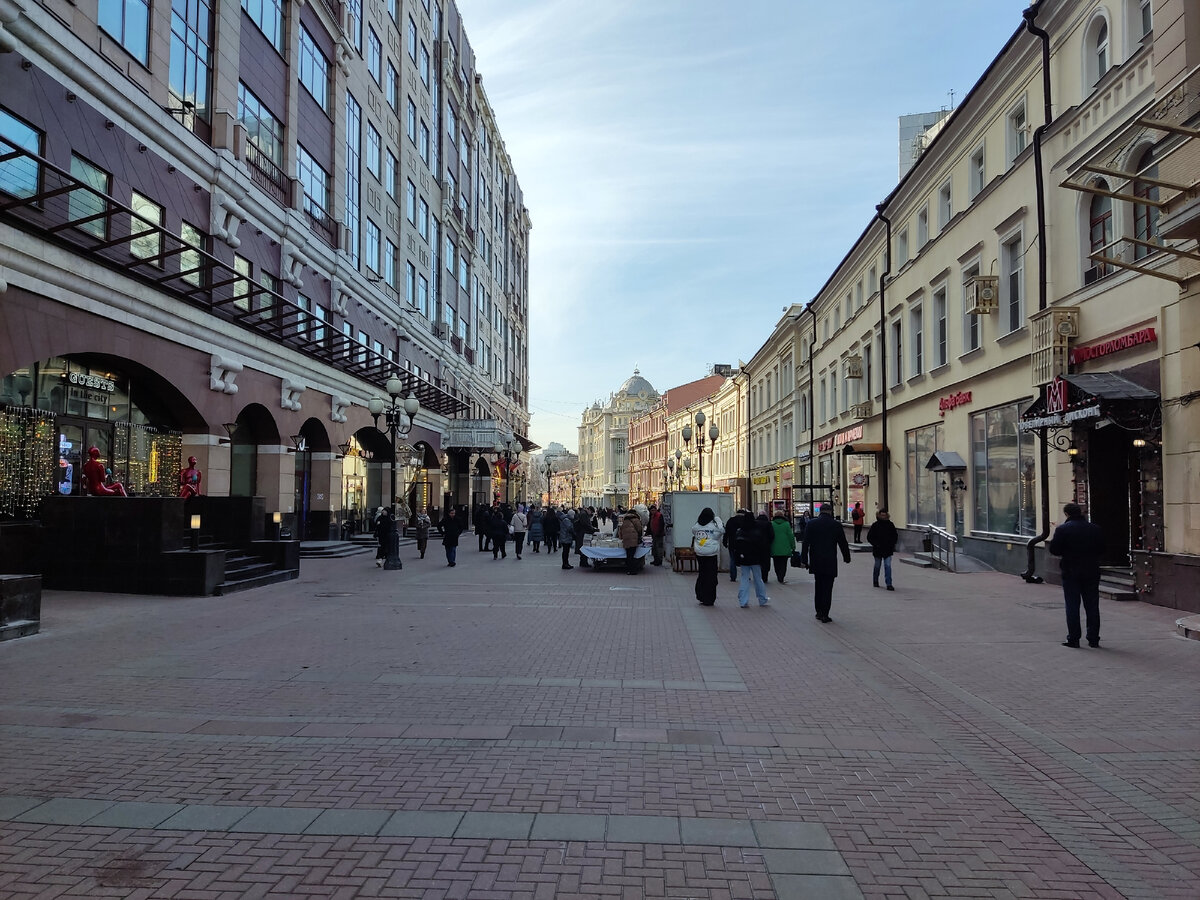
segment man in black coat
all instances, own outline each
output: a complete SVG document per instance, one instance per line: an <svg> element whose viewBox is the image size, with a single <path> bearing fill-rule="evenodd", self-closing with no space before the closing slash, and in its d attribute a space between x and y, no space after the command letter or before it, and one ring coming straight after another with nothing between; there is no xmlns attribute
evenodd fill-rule
<svg viewBox="0 0 1200 900"><path fill-rule="evenodd" d="M456 566L456 555L460 536L466 526L465 519L459 517L455 507L451 506L447 511L447 516L440 522L443 536L442 541L445 548L448 567Z"/></svg>
<svg viewBox="0 0 1200 900"><path fill-rule="evenodd" d="M814 600L816 619L824 623L833 621L829 615L832 599L833 583L837 576L837 552L840 547L844 563L849 564L851 559L849 546L843 527L833 519L831 504L827 504L821 507L820 515L807 523L801 553L801 565L814 575Z"/></svg>
<svg viewBox="0 0 1200 900"><path fill-rule="evenodd" d="M1089 647L1098 648L1100 624L1099 603L1100 562L1104 549L1104 544L1101 529L1096 525L1087 521L1079 505L1070 503L1063 507L1067 520L1057 527L1048 547L1050 553L1059 557L1065 603L1068 634L1064 646L1078 648L1081 635L1080 606L1082 602L1086 618L1086 636Z"/></svg>

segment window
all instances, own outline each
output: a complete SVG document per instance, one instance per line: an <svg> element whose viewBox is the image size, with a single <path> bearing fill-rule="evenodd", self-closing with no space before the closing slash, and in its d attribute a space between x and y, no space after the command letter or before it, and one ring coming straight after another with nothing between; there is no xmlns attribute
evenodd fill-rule
<svg viewBox="0 0 1200 900"><path fill-rule="evenodd" d="M1109 62L1109 50L1108 27L1106 22L1102 22L1097 31L1093 50L1094 54L1096 70L1096 81L1108 72Z"/></svg>
<svg viewBox="0 0 1200 900"><path fill-rule="evenodd" d="M247 143L255 149L249 154L253 163L258 156L264 157L277 168L283 165L284 137L284 129L282 124L270 111L243 83L239 82L238 103L238 118L247 131Z"/></svg>
<svg viewBox="0 0 1200 900"><path fill-rule="evenodd" d="M185 111L181 115L188 126L193 116L204 121L209 120L209 90L212 55L211 49L213 22L211 0L172 0L171 37L169 74L169 91L173 106L177 104Z"/></svg>
<svg viewBox="0 0 1200 900"><path fill-rule="evenodd" d="M863 369L863 390L868 400L873 396L872 348L870 344L865 344L862 349Z"/></svg>
<svg viewBox="0 0 1200 900"><path fill-rule="evenodd" d="M981 145L970 157L970 196L973 200L983 190L986 185L985 148Z"/></svg>
<svg viewBox="0 0 1200 900"><path fill-rule="evenodd" d="M417 221L418 231L422 238L428 241L429 237L429 207L425 199L421 197L418 202Z"/></svg>
<svg viewBox="0 0 1200 900"><path fill-rule="evenodd" d="M381 42L374 29L368 26L368 69L371 76L378 86L382 86L382 47Z"/></svg>
<svg viewBox="0 0 1200 900"><path fill-rule="evenodd" d="M365 261L368 268L375 272L381 271L380 261L381 237L379 227L368 217L366 221L366 234Z"/></svg>
<svg viewBox="0 0 1200 900"><path fill-rule="evenodd" d="M841 328L841 309L836 307L835 306L833 317L833 330L835 334ZM847 304L848 308L848 317L849 315L849 304Z"/></svg>
<svg viewBox="0 0 1200 900"><path fill-rule="evenodd" d="M387 285L395 290L396 287L396 273L397 247L391 240L385 240L383 274Z"/></svg>
<svg viewBox="0 0 1200 900"><path fill-rule="evenodd" d="M455 271L455 266L457 254L457 247L448 235L445 240L445 265L447 270L453 275Z"/></svg>
<svg viewBox="0 0 1200 900"><path fill-rule="evenodd" d="M1152 0L1139 0L1139 21L1141 38L1144 38L1151 33L1153 27L1152 12Z"/></svg>
<svg viewBox="0 0 1200 900"><path fill-rule="evenodd" d="M405 203L406 217L411 224L416 224L416 189L414 183L410 180L406 180L406 194Z"/></svg>
<svg viewBox="0 0 1200 900"><path fill-rule="evenodd" d="M429 285L428 281L424 275L418 275L417 306L422 315L429 316Z"/></svg>
<svg viewBox="0 0 1200 900"><path fill-rule="evenodd" d="M944 440L940 423L905 432L907 521L910 526L933 524L940 527L944 526L943 513L943 492L940 485L941 474L926 469L926 465L934 453L940 449Z"/></svg>
<svg viewBox="0 0 1200 900"><path fill-rule="evenodd" d="M399 74L389 59L387 66L387 101L389 106L394 113L398 114L399 80Z"/></svg>
<svg viewBox="0 0 1200 900"><path fill-rule="evenodd" d="M825 423L828 419L827 392L827 383L825 378L820 379L820 419L821 423Z"/></svg>
<svg viewBox="0 0 1200 900"><path fill-rule="evenodd" d="M328 112L329 75L329 62L321 52L312 36L307 29L301 25L299 47L299 80L323 111Z"/></svg>
<svg viewBox="0 0 1200 900"><path fill-rule="evenodd" d="M408 53L412 61L416 64L417 58L417 29L413 19L409 16L407 31L407 45Z"/></svg>
<svg viewBox="0 0 1200 900"><path fill-rule="evenodd" d="M1020 411L1019 405L1013 404L971 415L971 453L973 482L974 531L1011 535L1032 535L1036 533L1036 516L1034 500L1035 440L1032 432L1021 433L1017 427Z"/></svg>
<svg viewBox="0 0 1200 900"><path fill-rule="evenodd" d="M128 53L145 65L148 61L149 13L149 0L99 0L98 11L98 25L122 45Z"/></svg>
<svg viewBox="0 0 1200 900"><path fill-rule="evenodd" d="M939 231L947 227L953 216L952 191L952 183L948 180L942 187L939 192L938 209L939 218L938 219Z"/></svg>
<svg viewBox="0 0 1200 900"><path fill-rule="evenodd" d="M1158 230L1159 208L1151 203L1159 201L1159 187L1151 181L1134 179L1133 190L1136 197L1151 202L1134 204L1134 240L1153 244L1158 242ZM1158 164L1155 158L1154 147L1149 147L1141 156L1137 164L1138 175L1144 178L1154 180L1159 178ZM1134 259L1141 259L1155 252L1153 248L1138 244L1134 244Z"/></svg>
<svg viewBox="0 0 1200 900"><path fill-rule="evenodd" d="M41 177L40 165L32 160L16 157L8 160L0 159L0 191L21 198L33 197L40 189ZM36 156L41 156L43 134L33 127L0 108L0 157L12 151L8 145Z"/></svg>
<svg viewBox="0 0 1200 900"><path fill-rule="evenodd" d="M346 28L347 35L355 49L361 54L363 47L362 41L363 35L363 0L345 0L344 7L350 18Z"/></svg>
<svg viewBox="0 0 1200 900"><path fill-rule="evenodd" d="M928 207L921 209L918 214L917 221L917 247L918 253L928 243L929 237L929 226Z"/></svg>
<svg viewBox="0 0 1200 900"><path fill-rule="evenodd" d="M933 340L933 364L935 368L948 363L947 291L944 285L933 292L932 305L933 325L934 329Z"/></svg>
<svg viewBox="0 0 1200 900"><path fill-rule="evenodd" d="M360 167L361 139L361 107L351 93L346 91L346 160L345 177L346 191L345 226L349 241L347 252L355 269L359 264L359 241Z"/></svg>
<svg viewBox="0 0 1200 900"><path fill-rule="evenodd" d="M304 193L304 211L323 222L328 218L327 211L329 200L329 175L302 146L297 144L297 178L301 183Z"/></svg>
<svg viewBox="0 0 1200 900"><path fill-rule="evenodd" d="M910 341L911 367L910 371L912 378L924 373L924 360L923 307L919 302L909 310L910 327L909 332Z"/></svg>
<svg viewBox="0 0 1200 900"><path fill-rule="evenodd" d="M366 162L368 170L377 178L381 178L381 136L372 123L368 123L367 130L367 155Z"/></svg>
<svg viewBox="0 0 1200 900"><path fill-rule="evenodd" d="M1089 253L1093 255L1104 252L1113 242L1112 198L1097 193L1091 199L1089 207ZM1110 274L1109 264L1101 262L1090 263L1090 258L1085 264L1085 285ZM1107 183L1101 179L1093 183L1093 187L1105 191L1109 190Z"/></svg>
<svg viewBox="0 0 1200 900"><path fill-rule="evenodd" d="M1023 280L1023 262L1024 252L1022 235L1018 235L1001 245L1002 258L1001 262L1005 292L1005 309L1007 332L1013 332L1022 327L1024 319L1023 314L1024 301Z"/></svg>
<svg viewBox="0 0 1200 900"><path fill-rule="evenodd" d="M135 191L131 198L131 209L137 216L131 216L130 227L130 254L138 258L150 260L153 265L161 267L162 263L160 256L162 252L162 239L161 228L163 221L164 210L162 206Z"/></svg>
<svg viewBox="0 0 1200 900"><path fill-rule="evenodd" d="M386 154L386 165L384 182L387 193L393 200L396 199L396 192L398 161L389 149Z"/></svg>
<svg viewBox="0 0 1200 900"><path fill-rule="evenodd" d="M410 262L406 262L406 298L410 306L416 307L416 270L414 265Z"/></svg>
<svg viewBox="0 0 1200 900"><path fill-rule="evenodd" d="M415 144L417 139L417 117L415 104L410 96L407 100L406 132L410 140Z"/></svg>
<svg viewBox="0 0 1200 900"><path fill-rule="evenodd" d="M898 233L896 241L896 250L897 266L902 267L909 261L909 233L907 227Z"/></svg>
<svg viewBox="0 0 1200 900"><path fill-rule="evenodd" d="M466 291L468 288L468 264L466 255L464 254L459 257L459 284L462 290Z"/></svg>
<svg viewBox="0 0 1200 900"><path fill-rule="evenodd" d="M74 190L69 194L68 215L81 231L100 239L107 237L108 223L105 213L108 207L106 199L111 189L111 175L82 157L72 154L70 170L72 176L94 190Z"/></svg>
<svg viewBox="0 0 1200 900"><path fill-rule="evenodd" d="M426 123L422 120L419 125L419 135L418 148L422 159L428 167L430 164L430 131Z"/></svg>
<svg viewBox="0 0 1200 900"><path fill-rule="evenodd" d="M233 263L234 270L240 277L236 282L233 289L234 305L240 310L248 311L250 307L249 300L252 266L251 261L235 253Z"/></svg>
<svg viewBox="0 0 1200 900"><path fill-rule="evenodd" d="M891 346L890 360L891 376L890 382L893 387L901 384L903 377L901 364L903 359L902 348L902 322L897 318L891 324L890 332Z"/></svg>
<svg viewBox="0 0 1200 900"><path fill-rule="evenodd" d="M964 353L980 348L981 343L980 328L980 317L976 315L971 315L964 313L968 305L966 284L970 279L979 274L980 270L978 263L963 270L962 304L964 333Z"/></svg>
<svg viewBox="0 0 1200 900"><path fill-rule="evenodd" d="M1028 143L1030 128L1027 120L1025 104L1023 100L1009 115L1007 121L1007 136L1006 140L1008 151L1008 159L1010 166L1025 149Z"/></svg>
<svg viewBox="0 0 1200 900"><path fill-rule="evenodd" d="M422 41L420 48L419 69L422 81L426 88L429 88L430 82L430 56L423 42Z"/></svg>
<svg viewBox="0 0 1200 900"><path fill-rule="evenodd" d="M249 18L270 42L277 51L282 51L284 23L283 0L242 0L241 6Z"/></svg>
<svg viewBox="0 0 1200 900"><path fill-rule="evenodd" d="M198 251L205 249L206 239L201 230L185 221L181 222L180 237L183 243L200 249L183 249L179 255L180 269L180 278L184 283L198 287L202 286L205 282L205 266L202 254Z"/></svg>

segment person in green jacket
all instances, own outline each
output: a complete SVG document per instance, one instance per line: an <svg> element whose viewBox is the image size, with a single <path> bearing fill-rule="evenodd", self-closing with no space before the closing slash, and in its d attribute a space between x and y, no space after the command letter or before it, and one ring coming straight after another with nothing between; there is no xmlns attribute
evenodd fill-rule
<svg viewBox="0 0 1200 900"><path fill-rule="evenodd" d="M771 556L778 583L785 583L785 576L789 562L796 548L795 535L782 510L776 510L771 524L774 535L771 546Z"/></svg>

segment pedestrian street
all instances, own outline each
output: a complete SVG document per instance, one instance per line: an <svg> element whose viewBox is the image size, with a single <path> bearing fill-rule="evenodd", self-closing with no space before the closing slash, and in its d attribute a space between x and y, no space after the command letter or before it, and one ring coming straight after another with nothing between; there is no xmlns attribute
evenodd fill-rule
<svg viewBox="0 0 1200 900"><path fill-rule="evenodd" d="M1175 631L1176 611L1144 603L1102 602L1104 647L1065 649L1062 590L993 572L955 575L897 564L895 592L871 588L869 556L856 553L835 583L830 624L814 620L811 576L791 568L787 584L769 583L770 605L738 608L735 585L721 572L715 607L696 604L693 574L650 566L633 579L614 571L562 570L557 553L494 560L466 534L453 569L433 537L425 560L406 544L400 572L376 568L370 555L304 562L299 580L226 596L189 598L45 592L41 634L0 646L0 897L11 898L458 897L871 898L1195 898L1200 880L1200 735L1195 702L1200 645Z"/></svg>

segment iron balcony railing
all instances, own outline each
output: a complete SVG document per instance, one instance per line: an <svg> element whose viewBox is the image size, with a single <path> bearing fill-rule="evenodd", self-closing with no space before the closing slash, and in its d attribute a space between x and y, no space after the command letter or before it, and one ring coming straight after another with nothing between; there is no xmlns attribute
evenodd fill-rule
<svg viewBox="0 0 1200 900"><path fill-rule="evenodd" d="M287 207L290 197L290 178L264 151L251 141L247 141L245 147L245 158L248 164L252 181L281 204Z"/></svg>
<svg viewBox="0 0 1200 900"><path fill-rule="evenodd" d="M467 404L432 383L398 367L395 361L371 349L299 306L295 300L246 277L202 247L186 241L112 197L71 176L68 172L0 135L0 220L68 249L175 298L381 388L392 375L404 382L404 394L413 393L425 409L451 418L467 410Z"/></svg>

